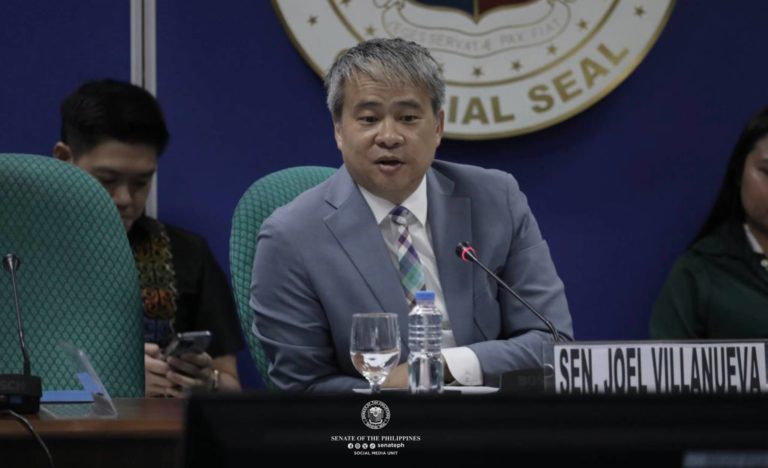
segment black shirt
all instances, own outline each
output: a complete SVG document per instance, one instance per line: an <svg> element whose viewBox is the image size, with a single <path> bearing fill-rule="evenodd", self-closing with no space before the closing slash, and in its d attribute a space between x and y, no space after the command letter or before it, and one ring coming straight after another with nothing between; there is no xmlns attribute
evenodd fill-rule
<svg viewBox="0 0 768 468"><path fill-rule="evenodd" d="M208 352L213 358L235 353L244 347L244 342L241 332L234 299L226 277L216 261L205 240L198 235L163 223L169 240L173 269L175 273L175 291L176 313L172 320L165 321L150 317L145 313L145 340L165 346L170 339L171 332L210 330L212 337ZM132 248L149 239L151 232L155 232L159 227L158 223L150 218L143 217L135 222L129 233L129 238Z"/></svg>

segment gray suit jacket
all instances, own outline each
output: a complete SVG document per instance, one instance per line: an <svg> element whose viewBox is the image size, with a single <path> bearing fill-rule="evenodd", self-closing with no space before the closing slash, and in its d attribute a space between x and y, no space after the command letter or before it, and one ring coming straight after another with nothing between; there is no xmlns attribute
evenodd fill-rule
<svg viewBox="0 0 768 468"><path fill-rule="evenodd" d="M340 391L367 386L351 363L348 349L352 313L383 311L397 313L402 337L401 363L407 358L407 315L409 311L396 269L369 207L343 165L334 176L273 213L263 224L258 239L253 271L250 304L255 314L253 329L271 362L269 376L279 389L291 390ZM433 246L448 313L457 345L470 347L480 360L485 385L497 385L501 374L510 370L541 366L544 343L553 341L546 328L535 316L504 291L477 266L463 263L454 253L458 241L470 241L476 249L478 257L551 321L563 336L572 336L572 326L563 286L523 193L512 176L503 172L435 160L427 174L428 214Z"/></svg>

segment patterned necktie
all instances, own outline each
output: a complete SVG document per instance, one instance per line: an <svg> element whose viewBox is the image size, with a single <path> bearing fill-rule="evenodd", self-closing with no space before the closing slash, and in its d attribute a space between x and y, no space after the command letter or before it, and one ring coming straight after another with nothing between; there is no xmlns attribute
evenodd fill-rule
<svg viewBox="0 0 768 468"><path fill-rule="evenodd" d="M391 220L397 226L398 236L397 254L402 285L407 299L411 305L415 302L415 291L423 290L425 286L424 275L418 255L412 243L412 239L408 227L409 220L412 216L411 212L402 206L396 206L390 213Z"/></svg>

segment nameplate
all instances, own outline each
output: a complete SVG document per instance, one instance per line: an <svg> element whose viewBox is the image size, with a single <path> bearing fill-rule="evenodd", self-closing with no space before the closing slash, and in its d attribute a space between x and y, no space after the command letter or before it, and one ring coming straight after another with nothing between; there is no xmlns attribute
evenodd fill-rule
<svg viewBox="0 0 768 468"><path fill-rule="evenodd" d="M677 341L671 342L579 343L563 343L554 345L554 380L556 393L567 394L681 394L685 393L702 394L759 394L768 393L768 373L766 369L766 341Z"/></svg>

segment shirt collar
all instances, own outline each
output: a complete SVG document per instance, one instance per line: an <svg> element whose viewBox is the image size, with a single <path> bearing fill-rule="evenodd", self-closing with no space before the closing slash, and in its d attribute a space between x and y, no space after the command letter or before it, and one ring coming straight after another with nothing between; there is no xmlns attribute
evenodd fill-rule
<svg viewBox="0 0 768 468"><path fill-rule="evenodd" d="M749 243L751 247L754 252L760 254L765 254L762 248L752 233L747 223L744 223L743 225L746 236Z"/></svg>
<svg viewBox="0 0 768 468"><path fill-rule="evenodd" d="M426 226L427 214L428 209L426 176L424 176L421 182L415 191L403 202L399 205L408 209L422 226ZM377 224L381 224L389 215L391 211L396 205L387 200L373 194L358 184L358 188L372 211L376 220Z"/></svg>

